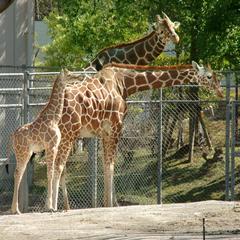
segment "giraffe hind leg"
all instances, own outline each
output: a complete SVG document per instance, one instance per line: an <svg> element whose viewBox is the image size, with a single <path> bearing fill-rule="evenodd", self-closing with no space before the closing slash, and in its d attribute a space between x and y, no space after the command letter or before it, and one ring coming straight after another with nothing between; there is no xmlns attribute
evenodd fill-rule
<svg viewBox="0 0 240 240"><path fill-rule="evenodd" d="M53 204L54 210L57 210L58 200L59 184L61 180L61 186L63 191L64 205L64 210L66 210L70 209L67 193L67 191L65 179L65 171L63 172L64 167L66 167L66 162L70 153L72 147L72 143L71 141L62 139L60 144L59 147L59 151L58 151L55 163L53 187ZM63 150L64 148L64 152Z"/></svg>
<svg viewBox="0 0 240 240"><path fill-rule="evenodd" d="M57 146L53 146L55 147L46 150L46 154L47 172L48 190L48 195L46 205L48 211L52 211L56 210L53 208L53 200L52 202L53 196L53 185L54 171L55 161L57 154L58 148Z"/></svg>
<svg viewBox="0 0 240 240"><path fill-rule="evenodd" d="M16 154L16 167L14 177L14 192L13 197L11 210L13 214L17 213L18 214L22 213L19 211L18 200L19 189L23 174L24 174L26 167L32 153L30 152L26 152L24 155Z"/></svg>

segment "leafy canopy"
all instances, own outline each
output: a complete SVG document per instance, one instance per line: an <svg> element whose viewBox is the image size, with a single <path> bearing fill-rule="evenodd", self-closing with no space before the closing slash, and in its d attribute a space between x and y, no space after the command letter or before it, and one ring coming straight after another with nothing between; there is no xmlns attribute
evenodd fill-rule
<svg viewBox="0 0 240 240"><path fill-rule="evenodd" d="M181 25L179 30L180 42L175 48L176 58L166 54L160 56L155 63L160 64L188 63L192 60L198 61L202 60L205 63L210 63L216 68L222 69L226 68L239 69L240 63L240 2L237 0L165 0L158 1L148 0L93 0L89 1L79 0L58 0L58 10L52 11L46 19L53 42L44 48L46 55L45 65L60 66L84 67L88 61L94 57L102 48L108 47L118 43L132 41L143 36L149 30L149 23L153 23L156 14L160 14L163 10L174 21L179 21Z"/></svg>
<svg viewBox="0 0 240 240"><path fill-rule="evenodd" d="M46 19L50 30L50 34L54 41L44 49L47 55L46 64L51 65L65 65L79 67L83 67L101 49L118 43L126 42L141 36L148 28L148 21L146 11L139 11L139 7L135 7L137 1L133 1L128 4L124 4L120 1L120 5L113 2L115 1L98 0L94 6L92 1L89 2L73 0L75 1L62 1L62 13L54 11ZM131 8L131 14L127 16L130 10Z"/></svg>

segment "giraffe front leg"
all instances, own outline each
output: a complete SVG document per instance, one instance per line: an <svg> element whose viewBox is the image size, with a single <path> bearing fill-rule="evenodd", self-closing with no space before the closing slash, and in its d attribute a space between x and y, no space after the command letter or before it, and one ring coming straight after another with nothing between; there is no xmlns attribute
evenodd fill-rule
<svg viewBox="0 0 240 240"><path fill-rule="evenodd" d="M47 203L46 203L48 211L54 211L52 198L53 196L53 183L54 165L57 154L58 148L56 145L55 147L54 147L47 149L46 150L46 155L47 171L48 189Z"/></svg>
<svg viewBox="0 0 240 240"><path fill-rule="evenodd" d="M114 164L117 147L118 139L117 137L113 138L107 138L103 139L104 159L103 158L104 164L103 162L104 168L104 206L107 207L112 207L113 205L113 186L114 168Z"/></svg>
<svg viewBox="0 0 240 240"><path fill-rule="evenodd" d="M114 163L110 162L104 162L104 206L107 207L113 207L113 183L114 167Z"/></svg>
<svg viewBox="0 0 240 240"><path fill-rule="evenodd" d="M63 171L64 172L62 172L60 181L62 190L63 192L64 208L65 212L66 211L70 210L70 206L68 198L68 195L66 183L66 164Z"/></svg>
<svg viewBox="0 0 240 240"><path fill-rule="evenodd" d="M63 172L63 170L66 164L68 157L70 153L72 144L71 143L70 141L65 141L63 138L59 146L59 150L57 154L57 156L55 160L55 169L54 173L53 190L53 208L56 212L57 208L58 200L59 184L61 179L61 185L63 190L64 208L66 210L70 209L69 204L67 193L67 189L65 179L65 175L66 175L65 171Z"/></svg>
<svg viewBox="0 0 240 240"><path fill-rule="evenodd" d="M19 214L21 213L19 209L18 202L18 197L19 189L22 178L23 175L26 168L28 162L30 158L31 153L27 153L22 156L18 156L20 155L16 154L16 167L14 177L14 191L13 198L12 202L11 211L13 214Z"/></svg>

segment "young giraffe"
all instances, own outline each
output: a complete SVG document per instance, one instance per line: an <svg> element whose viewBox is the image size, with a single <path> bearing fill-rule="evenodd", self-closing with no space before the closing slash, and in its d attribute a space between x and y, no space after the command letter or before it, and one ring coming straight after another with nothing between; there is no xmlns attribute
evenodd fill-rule
<svg viewBox="0 0 240 240"><path fill-rule="evenodd" d="M18 206L18 198L19 186L24 172L27 164L29 160L33 153L39 152L45 149L46 155L47 170L48 184L48 192L47 207L49 210L53 210L52 203L52 184L54 169L54 162L57 154L58 148L61 138L61 133L58 124L61 119L64 101L64 96L65 84L74 82L74 78L70 78L65 76L69 75L67 71L61 72L56 78L55 83L54 81L52 92L48 103L33 122L26 124L19 128L13 133L11 137L13 148L16 158L15 180L14 187L14 192L12 204L12 213L16 213L20 214Z"/></svg>
<svg viewBox="0 0 240 240"><path fill-rule="evenodd" d="M133 64L140 65L146 65L158 57L162 52L168 41L171 40L175 43L179 43L179 37L175 31L179 27L180 23L178 22L172 22L167 15L163 12L163 19L158 14L156 17L157 22L156 23L155 30L148 35L136 41L125 44L122 44L106 48L100 51L94 59L87 65L85 69L90 69L100 71L104 65L112 62L121 63Z"/></svg>
<svg viewBox="0 0 240 240"><path fill-rule="evenodd" d="M156 88L170 87L179 84L185 84L191 82L195 82L211 89L215 90L218 96L222 97L220 85L216 77L215 73L208 69L200 66L193 62L192 65L169 67L162 67L140 66L124 64L111 64L107 65L93 77L66 88L64 107L62 117L59 123L59 127L62 133L62 137L55 163L55 170L53 188L53 207L57 211L57 200L60 177L66 162L74 140L79 137L88 137L97 136L102 138L104 154L104 206L112 206L112 198L113 178L116 150L120 135L124 118L127 111L127 107L126 98L132 94L149 89ZM75 78L78 76L71 75Z"/></svg>

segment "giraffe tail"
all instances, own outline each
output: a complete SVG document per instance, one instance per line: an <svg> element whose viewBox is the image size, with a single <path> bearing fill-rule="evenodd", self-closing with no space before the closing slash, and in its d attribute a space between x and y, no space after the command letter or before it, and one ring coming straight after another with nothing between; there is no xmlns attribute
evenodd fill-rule
<svg viewBox="0 0 240 240"><path fill-rule="evenodd" d="M6 152L7 158L6 162L5 167L7 174L9 174L9 169L10 157L12 142L13 135L11 134L9 138L9 140L7 146Z"/></svg>

